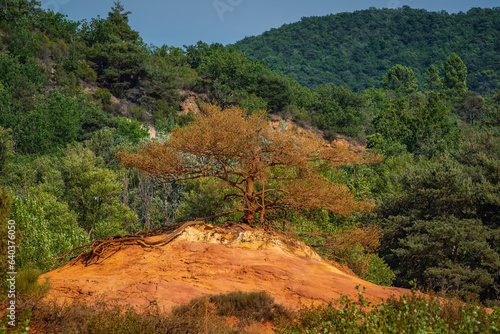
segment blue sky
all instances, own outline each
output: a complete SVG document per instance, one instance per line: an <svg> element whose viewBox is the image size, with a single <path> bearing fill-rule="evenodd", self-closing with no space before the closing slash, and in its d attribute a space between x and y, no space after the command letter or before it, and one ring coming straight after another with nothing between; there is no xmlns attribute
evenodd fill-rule
<svg viewBox="0 0 500 334"><path fill-rule="evenodd" d="M132 12L129 23L134 30L138 31L145 42L160 46L164 44L171 46L193 45L198 42L230 44L249 36L258 35L272 28L277 28L285 24L299 21L302 17L317 16L367 9L371 7L382 8L396 8L407 5L413 8L423 8L429 11L438 11L445 10L450 13L465 12L473 7L490 8L500 6L500 0L398 0L349 0L345 1L325 0L173 0L122 0L125 9ZM99 15L105 18L115 0L41 0L42 6L67 15L72 20L90 19Z"/></svg>

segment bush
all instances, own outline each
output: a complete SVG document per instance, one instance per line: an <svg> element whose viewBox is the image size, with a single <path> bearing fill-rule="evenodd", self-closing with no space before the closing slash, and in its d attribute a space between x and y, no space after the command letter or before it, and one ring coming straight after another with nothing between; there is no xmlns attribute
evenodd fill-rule
<svg viewBox="0 0 500 334"><path fill-rule="evenodd" d="M488 317L484 309L475 305L466 305L455 300L441 300L433 297L425 296L415 291L408 295L403 294L398 298L393 297L379 304L372 305L362 295L360 290L359 299L356 303L345 296L325 306L319 306L303 307L299 312L298 320L283 325L277 332L282 333L392 333L459 333L463 334L480 333L498 333L496 321L492 316Z"/></svg>
<svg viewBox="0 0 500 334"><path fill-rule="evenodd" d="M143 313L139 313L132 308L113 305L100 301L91 306L81 303L74 303L68 306L61 306L51 302L44 302L38 297L23 296L18 299L19 310L36 309L31 318L31 327L35 332L52 333L64 333L123 334L128 333L132 334L143 333L152 334L156 333L183 334L214 333L218 334L249 333L245 328L246 324L254 319L261 321L267 321L273 318L272 314L283 314L284 310L281 306L274 304L273 299L264 293L256 292L245 293L236 292L224 295L208 296L192 300L189 304L181 306L173 310L171 314L161 313L159 309L152 306ZM231 314L239 318L240 322L237 330L231 327L227 318ZM268 316L261 318L263 313L271 312Z"/></svg>
<svg viewBox="0 0 500 334"><path fill-rule="evenodd" d="M25 268L20 269L16 278L16 291L18 294L31 295L35 295L39 294L43 296L50 290L50 284L47 280L41 284L38 283L38 278L43 272L42 270L34 268L31 262L26 265Z"/></svg>
<svg viewBox="0 0 500 334"><path fill-rule="evenodd" d="M111 105L111 93L110 93L103 89L97 89L93 94L93 96L94 98L102 103L102 105Z"/></svg>
<svg viewBox="0 0 500 334"><path fill-rule="evenodd" d="M237 291L226 294L213 295L194 299L188 304L176 308L172 311L173 315L181 317L190 316L201 317L208 309L220 316L229 317L235 316L243 322L249 322L253 320L262 321L272 321L276 315L283 315L288 313L281 305L274 304L274 298L263 292L243 292Z"/></svg>

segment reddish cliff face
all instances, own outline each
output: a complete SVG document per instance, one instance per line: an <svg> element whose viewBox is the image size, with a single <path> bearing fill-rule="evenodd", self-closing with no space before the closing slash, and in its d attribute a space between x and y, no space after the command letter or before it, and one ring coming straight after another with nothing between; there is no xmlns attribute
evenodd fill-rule
<svg viewBox="0 0 500 334"><path fill-rule="evenodd" d="M86 265L79 261L74 261L41 276L40 280L50 279L52 288L47 298L59 302L84 301L91 304L106 301L124 305L133 305L139 312L154 304L167 312L176 306L207 294L217 294L235 291L264 291L275 298L276 303L295 308L301 303L325 303L344 294L356 299L357 293L356 286L366 287L364 296L375 302L401 293L402 289L377 286L345 272L323 259L303 243L277 234L251 228L246 225L233 223L218 227L207 225L193 225L186 228L174 239L166 244L151 247L138 243L127 244L116 248L97 261ZM146 239L152 241L164 239L166 235L158 235Z"/></svg>

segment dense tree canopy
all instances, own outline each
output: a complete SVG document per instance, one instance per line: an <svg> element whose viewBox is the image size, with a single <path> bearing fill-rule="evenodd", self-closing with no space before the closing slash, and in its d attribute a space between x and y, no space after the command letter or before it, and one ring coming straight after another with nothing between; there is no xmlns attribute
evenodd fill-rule
<svg viewBox="0 0 500 334"><path fill-rule="evenodd" d="M389 69L398 64L412 69L422 88L425 81L425 73L430 65L440 63L449 55L454 52L458 53L469 70L468 88L481 93L493 90L499 86L500 81L497 74L499 60L498 43L500 8L472 8L466 13L449 14L444 11L434 12L404 6L398 9L370 9L348 13L333 14L320 17L304 17L298 22L284 25L277 29L273 29L257 36L247 37L235 44L237 50L245 53L248 57L263 60L273 69L288 74L305 86L313 87L319 84L346 85L357 92L381 84L380 79Z"/></svg>
<svg viewBox="0 0 500 334"><path fill-rule="evenodd" d="M220 213L218 215L238 212L243 213L243 221L250 224L265 223L265 214L277 210L294 210L320 207L342 214L369 207L368 203L358 202L346 186L330 182L318 174L322 169L341 165L347 163L367 163L375 160L365 161L355 152L346 147L336 143L329 144L296 129L273 130L260 112L246 116L244 111L238 108L224 110L212 105L205 105L203 114L195 116L194 122L186 127L174 130L169 140L165 142L151 141L143 145L137 154L123 152L118 155L118 159L130 167L135 167L159 182L171 182L206 177L218 178L233 187L234 192L225 195L226 198L233 197L242 199L239 207L233 211Z"/></svg>

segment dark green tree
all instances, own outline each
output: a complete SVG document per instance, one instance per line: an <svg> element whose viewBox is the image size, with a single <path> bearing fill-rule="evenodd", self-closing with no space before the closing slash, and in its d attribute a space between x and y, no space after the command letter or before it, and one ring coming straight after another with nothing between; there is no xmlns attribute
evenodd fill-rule
<svg viewBox="0 0 500 334"><path fill-rule="evenodd" d="M449 119L450 109L445 98L442 94L431 93L426 96L419 96L414 99L399 99L395 100L391 103L390 107L380 112L373 118L372 123L376 132L380 133L385 140L391 142L399 142L405 145L409 152L419 152L425 147L439 145L442 149L455 140L457 131Z"/></svg>
<svg viewBox="0 0 500 334"><path fill-rule="evenodd" d="M472 91L467 91L462 94L457 102L458 104L455 110L466 122L474 126L480 118L481 119L486 112L486 107L483 98L478 94Z"/></svg>
<svg viewBox="0 0 500 334"><path fill-rule="evenodd" d="M496 293L499 283L497 274L500 264L499 240L500 236L499 214L500 210L500 195L499 182L500 160L499 137L489 133L474 135L457 149L432 161L422 161L419 165L406 169L399 179L402 191L390 196L384 203L375 210L374 223L382 227L383 237L381 244L381 254L397 275L396 285L409 287L409 281L415 279L424 286L438 291L455 293L462 296L470 294L486 299L498 299Z"/></svg>
<svg viewBox="0 0 500 334"><path fill-rule="evenodd" d="M383 77L383 87L388 90L394 91L397 94L410 94L416 92L418 88L417 80L413 71L408 68L398 64L390 69Z"/></svg>
<svg viewBox="0 0 500 334"><path fill-rule="evenodd" d="M5 129L0 126L0 179L5 168L8 162L13 158L15 153L14 150L14 141L12 135L12 129Z"/></svg>
<svg viewBox="0 0 500 334"><path fill-rule="evenodd" d="M461 58L455 53L452 53L447 59L442 67L442 71L444 75L443 83L445 88L450 95L455 96L459 95L467 90L466 82L467 76L467 69Z"/></svg>
<svg viewBox="0 0 500 334"><path fill-rule="evenodd" d="M438 92L442 90L443 86L442 79L441 80L439 73L439 69L434 65L432 65L427 69L425 77L426 81L425 86L424 86L426 91L433 91Z"/></svg>
<svg viewBox="0 0 500 334"><path fill-rule="evenodd" d="M132 14L130 11L125 11L124 7L120 1L116 1L108 14L107 20L111 23L111 32L117 36L120 41L138 42L139 38L138 32L132 30L128 22L129 20L129 15Z"/></svg>

